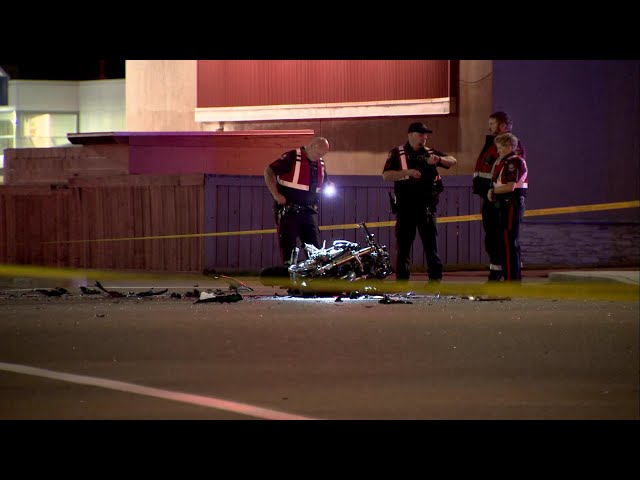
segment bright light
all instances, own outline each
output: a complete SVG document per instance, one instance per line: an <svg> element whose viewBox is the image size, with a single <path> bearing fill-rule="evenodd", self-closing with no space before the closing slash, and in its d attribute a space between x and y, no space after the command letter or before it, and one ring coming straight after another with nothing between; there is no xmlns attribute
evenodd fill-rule
<svg viewBox="0 0 640 480"><path fill-rule="evenodd" d="M324 195L328 197L332 197L336 195L336 188L334 184L332 183L328 183L326 187L323 190Z"/></svg>

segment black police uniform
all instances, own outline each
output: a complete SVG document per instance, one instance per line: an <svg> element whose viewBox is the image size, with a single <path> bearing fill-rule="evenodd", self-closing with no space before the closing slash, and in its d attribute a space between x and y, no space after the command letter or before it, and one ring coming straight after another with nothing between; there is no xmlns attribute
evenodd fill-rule
<svg viewBox="0 0 640 480"><path fill-rule="evenodd" d="M401 150L405 150L407 169L416 169L421 173L421 177L395 181L394 188L397 203L396 208L396 225L395 229L397 246L396 257L396 279L401 280L408 280L410 276L410 254L417 230L421 238L427 262L427 271L430 280L441 280L443 267L438 251L437 239L436 210L439 200L439 195L443 190L442 181L436 167L450 168L441 163L430 165L427 161L431 153L441 156L448 156L445 153L422 147L416 152L407 141L403 146L395 148L390 152L383 171L398 171L403 169L401 162Z"/></svg>

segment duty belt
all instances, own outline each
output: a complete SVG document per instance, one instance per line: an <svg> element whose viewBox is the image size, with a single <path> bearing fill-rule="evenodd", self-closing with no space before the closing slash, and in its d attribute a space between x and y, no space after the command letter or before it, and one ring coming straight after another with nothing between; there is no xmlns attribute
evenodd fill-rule
<svg viewBox="0 0 640 480"><path fill-rule="evenodd" d="M318 213L318 205L302 205L291 203L287 203L284 208L295 213Z"/></svg>
<svg viewBox="0 0 640 480"><path fill-rule="evenodd" d="M302 205L291 203L287 203L284 205L280 205L277 210L277 217L278 223L284 215L285 215L289 212L298 213L318 213L318 205Z"/></svg>

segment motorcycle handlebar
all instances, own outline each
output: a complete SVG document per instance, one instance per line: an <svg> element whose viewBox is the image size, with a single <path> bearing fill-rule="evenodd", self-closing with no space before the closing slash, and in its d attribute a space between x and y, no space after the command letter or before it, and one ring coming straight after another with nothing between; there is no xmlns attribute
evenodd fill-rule
<svg viewBox="0 0 640 480"><path fill-rule="evenodd" d="M378 250L378 246L374 239L375 235L369 232L365 222L361 222L359 225L365 232L367 239L368 244L371 246L375 246L377 251Z"/></svg>

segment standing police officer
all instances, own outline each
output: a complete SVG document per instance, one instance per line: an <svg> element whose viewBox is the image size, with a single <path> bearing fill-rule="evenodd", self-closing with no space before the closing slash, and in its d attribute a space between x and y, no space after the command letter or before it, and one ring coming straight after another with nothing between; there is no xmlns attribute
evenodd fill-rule
<svg viewBox="0 0 640 480"><path fill-rule="evenodd" d="M436 167L449 168L458 162L454 157L426 146L427 134L433 132L423 122L411 123L408 129L408 140L405 144L395 148L390 151L383 170L383 180L393 181L396 202L396 225L395 229L397 245L396 258L396 280L410 280L410 252L417 230L420 235L427 261L429 281L441 281L443 266L438 253L436 219L435 215L440 193L443 191L442 181Z"/></svg>
<svg viewBox="0 0 640 480"><path fill-rule="evenodd" d="M496 137L495 142L499 156L494 165L492 176L492 186L487 195L488 200L497 211L499 228L498 233L502 271L505 281L521 281L521 253L519 239L520 224L525 212L525 199L528 189L528 171L526 161L517 154L518 139L509 132Z"/></svg>
<svg viewBox="0 0 640 480"><path fill-rule="evenodd" d="M483 200L481 209L482 219L482 225L485 233L484 244L490 261L488 281L500 281L503 277L502 266L503 260L500 256L501 248L503 242L499 235L498 211L492 203L487 198L487 194L492 185L491 173L493 166L499 155L494 140L497 135L511 132L513 123L509 116L506 112L498 111L490 115L488 123L489 127L489 133L485 139L485 143L478 157L473 177L473 193L479 195ZM526 153L523 144L518 140L516 154L526 160Z"/></svg>
<svg viewBox="0 0 640 480"><path fill-rule="evenodd" d="M323 186L328 180L323 156L327 154L330 148L328 140L322 137L315 137L308 145L286 152L279 158L266 167L264 173L265 182L274 200L274 212L276 220L281 257L284 265L290 265L298 236L303 243L320 247L320 237L317 218L319 195Z"/></svg>

